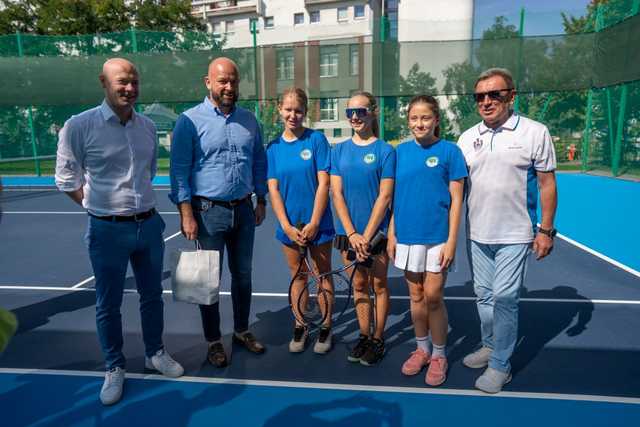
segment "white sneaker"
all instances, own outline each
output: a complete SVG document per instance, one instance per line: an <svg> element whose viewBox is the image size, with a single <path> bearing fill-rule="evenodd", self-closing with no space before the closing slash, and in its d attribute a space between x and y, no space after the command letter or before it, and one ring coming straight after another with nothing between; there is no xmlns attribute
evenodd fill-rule
<svg viewBox="0 0 640 427"><path fill-rule="evenodd" d="M463 363L466 367L477 369L482 368L487 366L489 358L492 352L492 349L487 347L481 347L480 349L474 352L469 354L463 358Z"/></svg>
<svg viewBox="0 0 640 427"><path fill-rule="evenodd" d="M105 405L110 405L114 404L120 400L123 392L123 385L125 377L125 370L119 367L116 367L106 372L104 382L100 394L100 400Z"/></svg>
<svg viewBox="0 0 640 427"><path fill-rule="evenodd" d="M184 373L183 367L177 362L163 349L156 352L151 358L145 357L145 368L152 370L156 370L168 377L175 378L182 376Z"/></svg>
<svg viewBox="0 0 640 427"><path fill-rule="evenodd" d="M321 327L318 333L318 337L313 349L315 353L320 354L325 354L331 349L332 345L332 333L330 328L326 327Z"/></svg>
<svg viewBox="0 0 640 427"><path fill-rule="evenodd" d="M512 378L511 374L508 371L507 373L499 371L490 367L488 367L480 377L476 380L475 387L484 392L493 394L497 393L501 391L504 385L510 382Z"/></svg>
<svg viewBox="0 0 640 427"><path fill-rule="evenodd" d="M292 353L299 353L304 351L306 342L308 337L308 328L303 326L296 326L294 329L294 335L289 343L289 351Z"/></svg>

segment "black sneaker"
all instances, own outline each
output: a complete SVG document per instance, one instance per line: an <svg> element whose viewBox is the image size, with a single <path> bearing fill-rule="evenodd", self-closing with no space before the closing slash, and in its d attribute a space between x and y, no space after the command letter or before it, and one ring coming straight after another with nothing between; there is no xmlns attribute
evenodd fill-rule
<svg viewBox="0 0 640 427"><path fill-rule="evenodd" d="M352 348L347 357L348 361L353 362L359 362L369 346L370 340L368 336L360 334L358 341L354 348Z"/></svg>
<svg viewBox="0 0 640 427"><path fill-rule="evenodd" d="M384 341L381 339L372 338L370 341L365 352L360 360L361 365L370 366L377 364L383 357L385 353L385 348Z"/></svg>

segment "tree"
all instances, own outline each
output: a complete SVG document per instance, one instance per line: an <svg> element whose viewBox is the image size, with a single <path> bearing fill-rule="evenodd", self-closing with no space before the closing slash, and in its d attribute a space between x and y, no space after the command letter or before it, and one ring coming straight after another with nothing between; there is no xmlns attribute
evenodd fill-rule
<svg viewBox="0 0 640 427"><path fill-rule="evenodd" d="M435 86L436 81L429 72L421 71L418 63L414 63L407 73L406 77L399 76L399 92L400 96L394 101L396 105L389 107L385 107L385 137L390 140L404 138L410 134L407 127L406 108L411 98L418 94L435 94L437 90ZM441 129L444 129L443 125L446 126L446 118L444 123L441 122Z"/></svg>
<svg viewBox="0 0 640 427"><path fill-rule="evenodd" d="M0 34L12 34L17 31L43 35L75 35L117 32L123 31L133 26L141 30L174 32L182 31L205 30L204 24L191 14L191 0L166 0L162 1L146 0L136 0L130 3L120 0L24 0L17 2L10 0L0 0Z"/></svg>

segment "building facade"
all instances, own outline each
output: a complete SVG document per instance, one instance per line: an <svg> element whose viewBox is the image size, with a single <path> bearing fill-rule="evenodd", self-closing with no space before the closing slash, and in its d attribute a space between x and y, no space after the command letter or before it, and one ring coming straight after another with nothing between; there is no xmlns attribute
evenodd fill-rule
<svg viewBox="0 0 640 427"><path fill-rule="evenodd" d="M430 40L456 40L469 39L472 32L473 0L193 0L191 13L205 20L209 31L222 37L225 49L252 48L255 43L258 60L258 87L254 89L252 84L247 84L241 88L246 95L263 100L274 100L285 87L294 85L304 88L311 98L310 126L323 132L332 143L352 135L344 113L348 97L356 91L365 90L378 94L386 91L389 81L381 77L405 75L414 63L418 63L422 70L429 71L438 81L443 78L441 62L451 59L458 61L465 52L442 52L442 58L424 57L412 42ZM378 43L381 37L390 41L383 47ZM383 13L387 18L381 30L381 17ZM257 31L254 42L253 25Z"/></svg>

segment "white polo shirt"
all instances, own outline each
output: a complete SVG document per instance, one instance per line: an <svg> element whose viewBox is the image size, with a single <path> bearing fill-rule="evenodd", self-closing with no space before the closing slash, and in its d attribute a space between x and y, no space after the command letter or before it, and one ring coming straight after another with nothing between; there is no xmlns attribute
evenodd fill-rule
<svg viewBox="0 0 640 427"><path fill-rule="evenodd" d="M459 139L458 144L462 151L469 170L469 191L467 201L467 212L471 239L483 244L512 244L533 242L534 236L534 228L537 223L537 209L538 191L536 171L550 172L556 170L556 160L554 148L547 126L528 118L513 114L504 125L494 130L488 127L482 122L464 132Z"/></svg>

